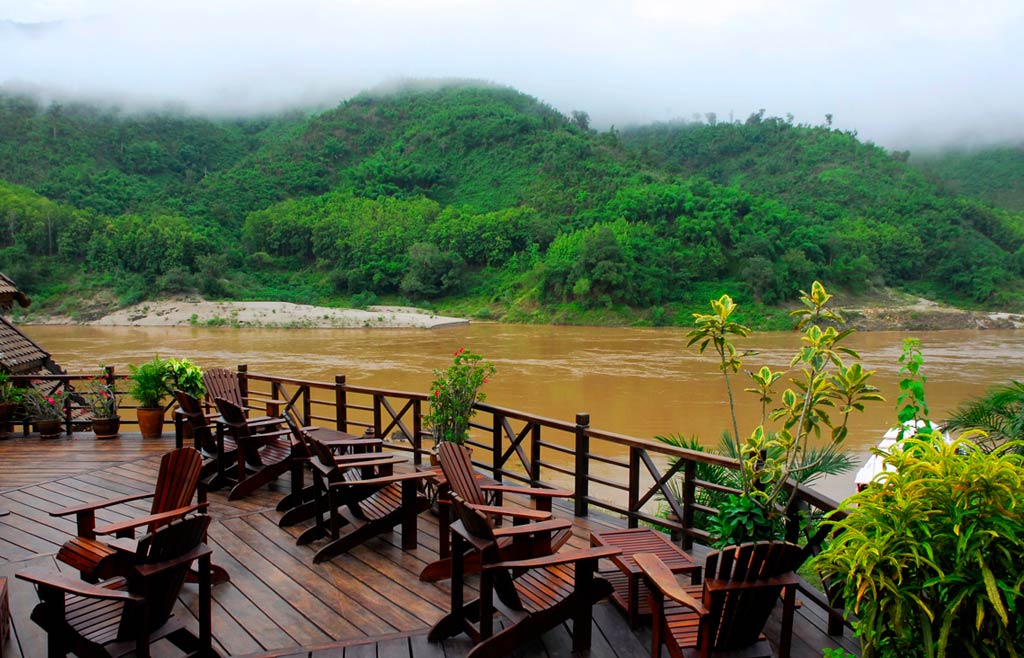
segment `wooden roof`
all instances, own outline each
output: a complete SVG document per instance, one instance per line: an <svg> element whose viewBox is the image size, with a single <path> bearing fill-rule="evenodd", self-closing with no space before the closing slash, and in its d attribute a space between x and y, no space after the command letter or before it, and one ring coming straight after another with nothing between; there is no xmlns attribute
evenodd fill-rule
<svg viewBox="0 0 1024 658"><path fill-rule="evenodd" d="M13 374L29 374L44 369L52 371L49 367L52 362L49 353L25 335L5 318L0 317L0 370Z"/></svg>
<svg viewBox="0 0 1024 658"><path fill-rule="evenodd" d="M11 309L15 300L20 306L27 307L31 304L31 299L18 289L16 285L12 280L2 273L0 273L0 309Z"/></svg>

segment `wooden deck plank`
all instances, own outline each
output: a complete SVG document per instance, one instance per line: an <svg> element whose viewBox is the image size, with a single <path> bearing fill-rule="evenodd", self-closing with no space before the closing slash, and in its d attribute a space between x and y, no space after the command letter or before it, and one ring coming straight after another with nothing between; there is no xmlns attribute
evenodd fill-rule
<svg viewBox="0 0 1024 658"><path fill-rule="evenodd" d="M321 601L335 611L349 623L369 635L379 635L396 631L397 625L371 608L359 605L357 598L353 596L353 590L364 585L355 577L347 584L330 577L338 573L326 564L322 570L313 568L311 551L306 547L298 546L265 515L254 515L246 519L253 532L262 535L265 554L290 575L304 585ZM256 534L249 534L250 539L257 540ZM346 592L342 597L339 592Z"/></svg>

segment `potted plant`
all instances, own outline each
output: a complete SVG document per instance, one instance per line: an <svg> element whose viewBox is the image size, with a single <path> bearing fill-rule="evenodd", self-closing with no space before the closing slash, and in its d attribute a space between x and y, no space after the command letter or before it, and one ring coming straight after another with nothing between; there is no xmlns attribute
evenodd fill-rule
<svg viewBox="0 0 1024 658"><path fill-rule="evenodd" d="M167 364L172 389L178 389L198 399L202 398L206 391L203 379L203 369L187 359L168 359Z"/></svg>
<svg viewBox="0 0 1024 658"><path fill-rule="evenodd" d="M28 389L24 397L24 403L30 416L33 420L40 437L44 439L52 439L60 435L64 418L68 394L62 390L49 393L44 393L36 389Z"/></svg>
<svg viewBox="0 0 1024 658"><path fill-rule="evenodd" d="M15 414L16 410L21 406L23 401L25 389L14 386L10 373L5 372L0 372L0 439L7 438L11 429L10 423Z"/></svg>
<svg viewBox="0 0 1024 658"><path fill-rule="evenodd" d="M156 356L152 360L139 365L130 365L132 383L128 394L138 402L137 417L142 438L159 438L162 434L164 415L163 401L170 392L168 385L170 373L167 361Z"/></svg>
<svg viewBox="0 0 1024 658"><path fill-rule="evenodd" d="M97 439L105 439L116 438L119 433L120 423L119 408L121 395L116 389L115 381L107 377L105 373L89 381L85 399L92 416L92 427Z"/></svg>
<svg viewBox="0 0 1024 658"><path fill-rule="evenodd" d="M480 389L496 371L493 364L483 360L482 356L466 350L462 348L455 352L452 365L444 371L434 370L434 379L431 386L430 410L424 419L429 427L435 442L446 441L461 444L468 440L470 420L476 413L474 403L485 400L486 396Z"/></svg>

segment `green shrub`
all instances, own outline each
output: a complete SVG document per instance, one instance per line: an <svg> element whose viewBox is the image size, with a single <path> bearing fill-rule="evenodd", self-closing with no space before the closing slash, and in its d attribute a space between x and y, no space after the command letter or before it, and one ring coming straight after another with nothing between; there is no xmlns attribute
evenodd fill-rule
<svg viewBox="0 0 1024 658"><path fill-rule="evenodd" d="M168 384L171 376L168 361L156 356L152 360L137 366L129 365L131 384L129 393L138 403L141 408L159 408L163 406L163 401L170 392Z"/></svg>
<svg viewBox="0 0 1024 658"><path fill-rule="evenodd" d="M904 450L896 450L884 460L893 469L880 476L875 484L846 500L840 509L847 515L828 521L836 530L833 539L811 566L842 583L846 608L858 616L855 626L867 657L1017 656L1016 650L1024 646L1021 591L1024 579L1024 458L1013 452L1011 442L989 453L963 437L948 446L937 432L904 439Z"/></svg>

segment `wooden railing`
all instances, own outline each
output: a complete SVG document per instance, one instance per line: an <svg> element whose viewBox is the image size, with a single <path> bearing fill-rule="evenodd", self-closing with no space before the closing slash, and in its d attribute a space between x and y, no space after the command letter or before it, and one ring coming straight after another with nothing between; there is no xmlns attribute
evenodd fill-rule
<svg viewBox="0 0 1024 658"><path fill-rule="evenodd" d="M696 514L717 511L697 503L699 490L739 493L734 489L696 478L697 464L704 463L731 469L739 468L737 462L731 458L593 428L589 414L579 412L571 422L485 404L477 404L469 442L474 448L474 463L500 481L509 480L537 486L571 487L575 492L574 513L586 517L591 507L622 516L632 528L641 523L658 524L677 534L684 546L709 540L707 533L694 525ZM368 427L385 439L390 449L410 452L418 465L434 443L422 423L428 397L424 394L352 385L341 374L331 383L253 373L243 364L238 368L240 387L252 406L268 406L277 413L292 412L306 424L318 424L356 433ZM834 510L838 503L803 486L796 491L788 512L787 536L794 541L803 527L799 521L809 514ZM12 377L16 386L32 385L45 392L63 387L80 393L95 375L67 374ZM89 422L83 403L72 399L65 406L66 431L70 434L76 422ZM124 392L127 376L108 367L101 376ZM139 408L125 395L120 408L131 411ZM668 507L668 518L656 514L655 501ZM679 479L680 498L669 489L670 480ZM123 424L138 424L131 413L123 415ZM820 537L809 536L804 541L820 542Z"/></svg>
<svg viewBox="0 0 1024 658"><path fill-rule="evenodd" d="M630 528L646 523L665 527L688 550L695 542L708 543L709 535L694 522L698 513L713 514L718 510L698 503L699 492L740 493L737 489L697 479L697 464L708 464L735 470L740 465L731 458L593 428L588 413L578 413L571 422L485 404L477 404L469 438L475 464L499 481L515 481L530 485L572 488L574 492L574 515L585 518L593 507L624 518ZM293 413L306 425L323 425L355 434L372 427L375 435L384 438L389 449L410 452L415 463L420 464L434 442L422 424L428 396L424 394L351 385L342 374L329 383L249 372L245 365L238 366L241 391L252 407L266 406L268 413ZM808 554L816 551L827 532L806 521L837 508L836 502L810 489L791 485L796 490L786 511L786 539L801 543ZM55 375L32 378L37 386L70 386L93 377L84 375ZM800 589L836 617L820 591L804 584ZM66 408L66 429L71 433L75 405ZM118 383L126 378L109 369L105 376ZM673 479L681 495L677 497L669 488ZM658 504L667 506L668 515L658 514ZM130 416L122 422L136 423Z"/></svg>
<svg viewBox="0 0 1024 658"><path fill-rule="evenodd" d="M660 525L673 533L687 549L695 542L708 543L708 533L695 525L697 513L713 514L718 510L698 504L698 491L740 493L737 489L697 479L697 465L702 463L733 469L740 467L735 460L721 455L682 448L659 442L592 428L589 414L580 413L570 422L486 404L477 404L468 443L473 447L474 464L499 481L514 481L535 486L569 487L575 491L574 514L584 518L592 507L623 517L631 528L643 523ZM245 366L238 366L245 392L253 400L283 399L307 424L324 424L354 434L371 427L392 449L411 452L415 463L420 464L434 442L421 421L429 398L425 394L351 385L340 375L331 383L309 381L249 372ZM824 539L806 519L835 509L838 503L806 487L798 487L786 512L787 539L802 542L810 552ZM678 500L668 486L676 478L682 496ZM659 515L657 505L666 505L669 516Z"/></svg>

